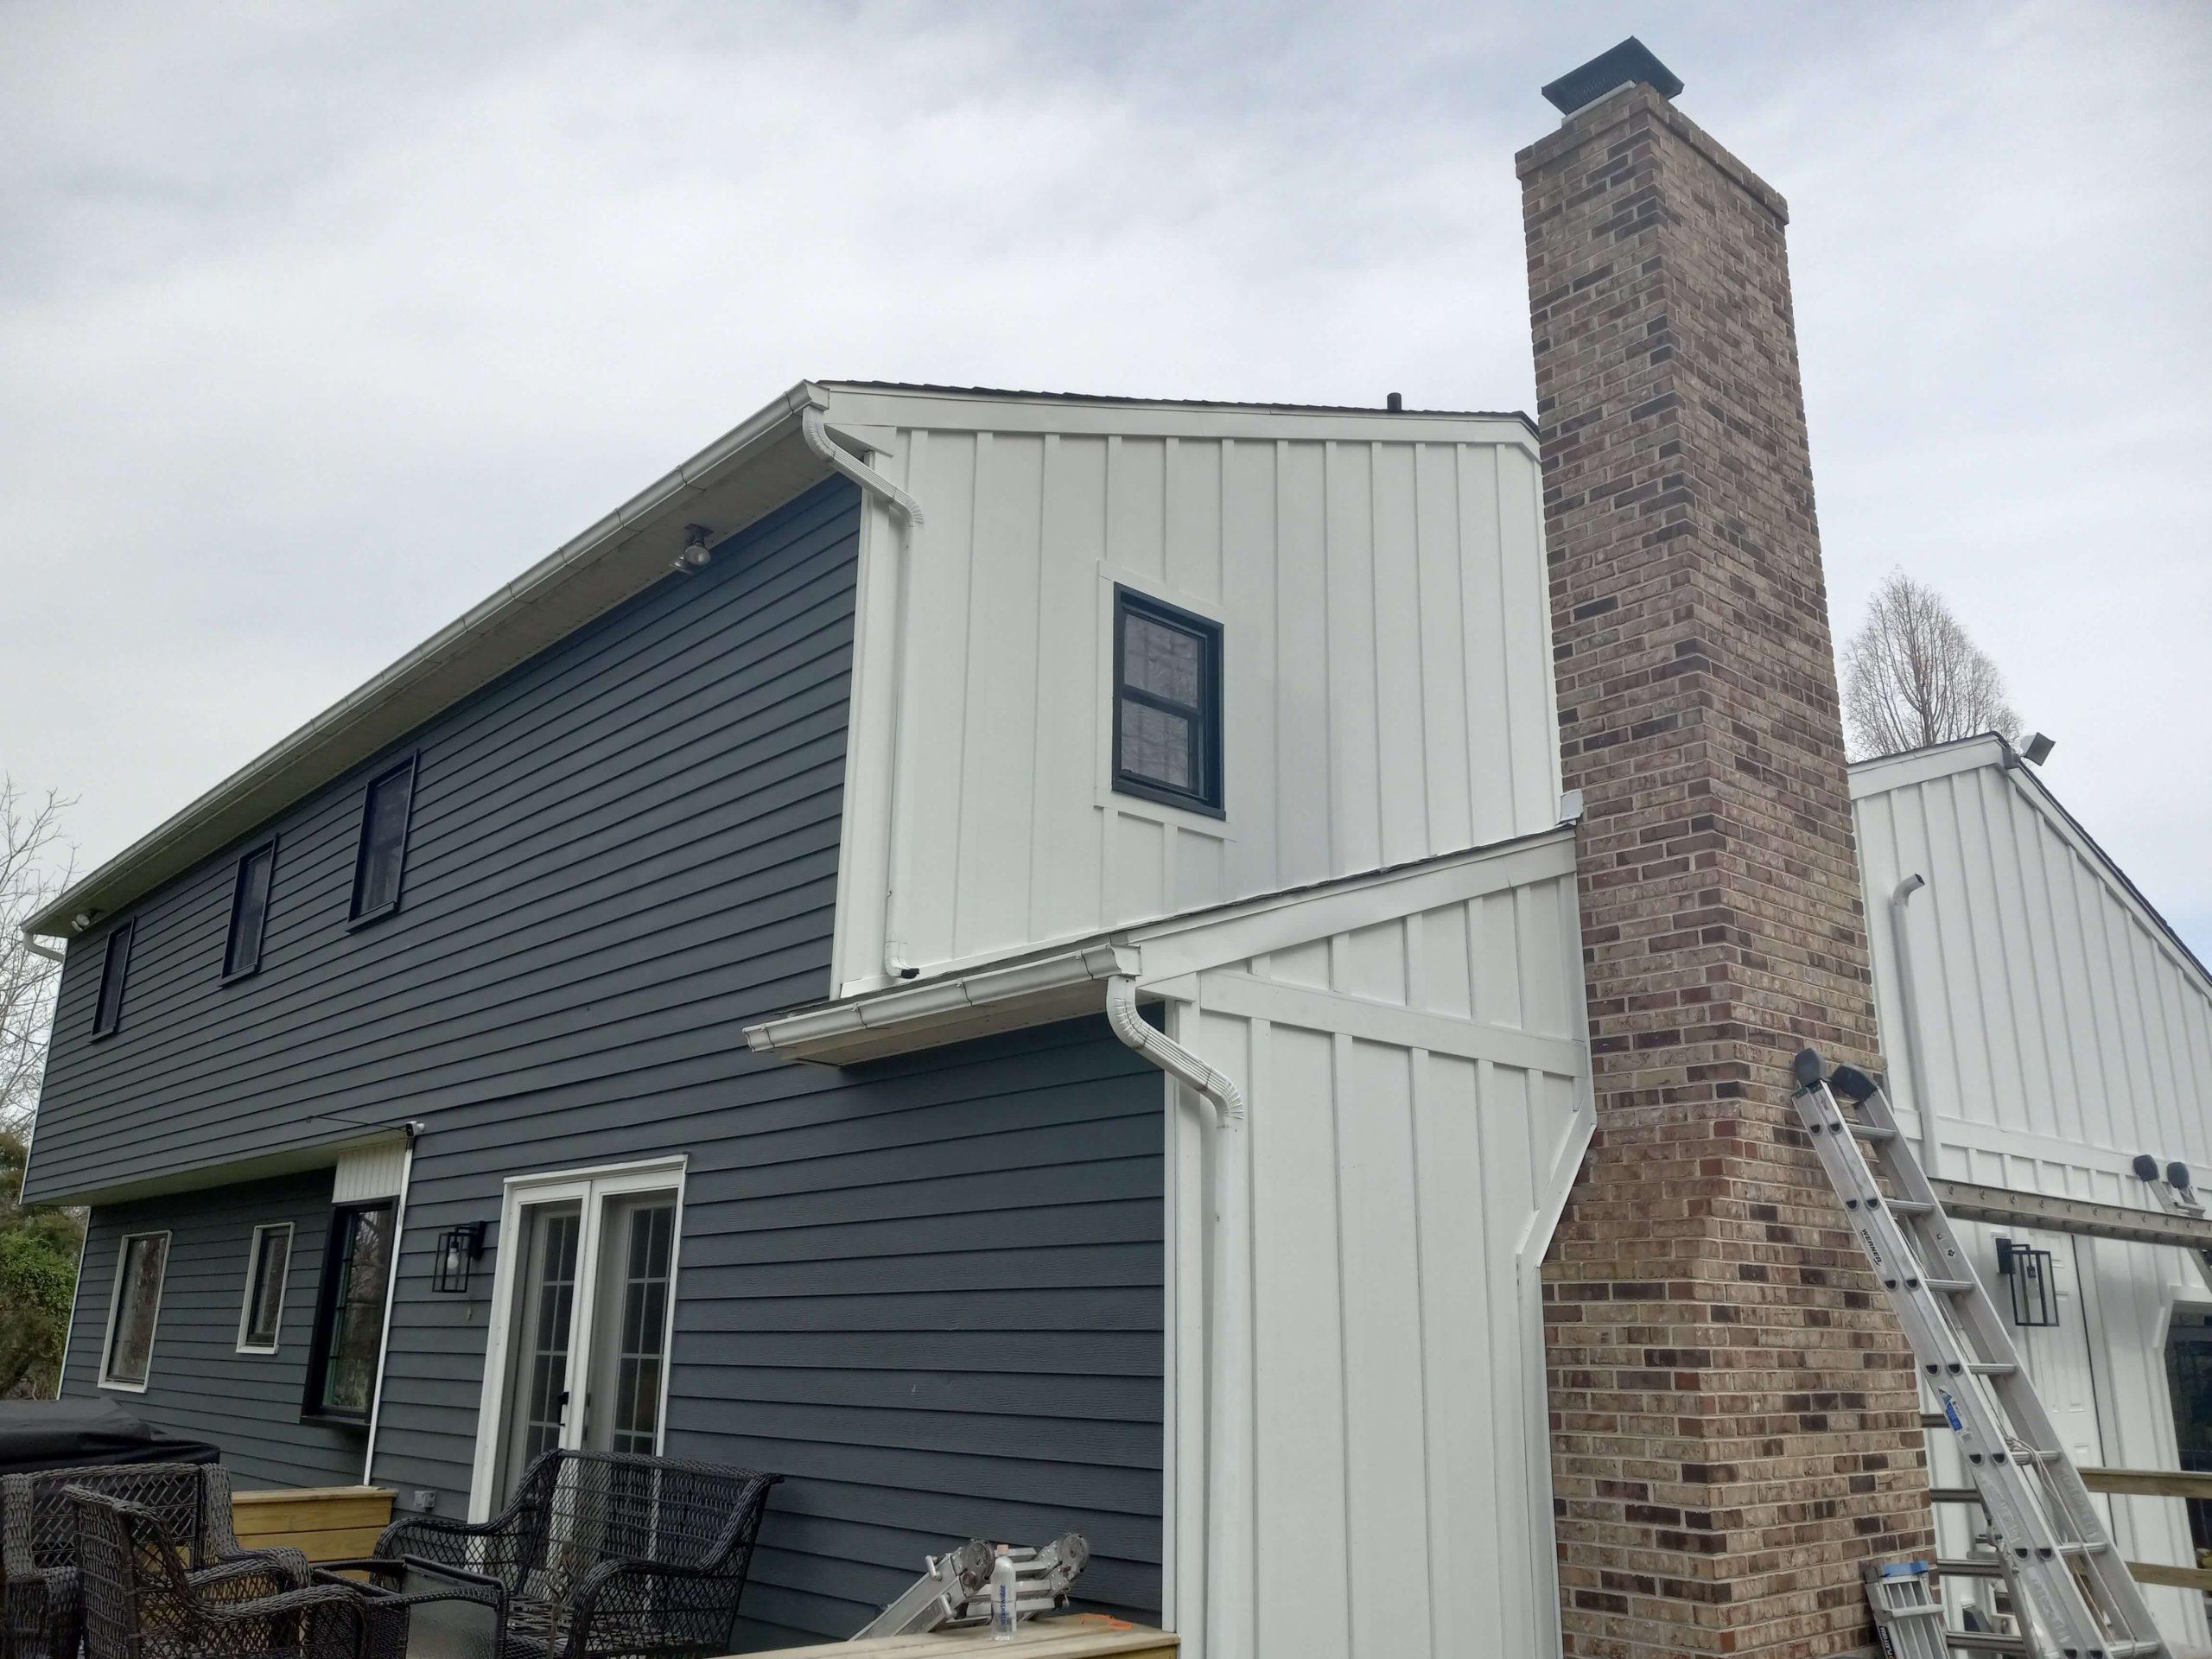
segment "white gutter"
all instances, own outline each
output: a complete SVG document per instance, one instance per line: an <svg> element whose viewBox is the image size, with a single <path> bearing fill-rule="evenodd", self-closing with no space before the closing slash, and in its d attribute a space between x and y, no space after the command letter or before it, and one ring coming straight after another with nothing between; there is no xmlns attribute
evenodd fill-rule
<svg viewBox="0 0 2212 1659"><path fill-rule="evenodd" d="M892 709L892 748L887 781L887 863L881 961L884 971L894 981L916 978L920 969L908 962L898 921L899 898L908 884L906 839L900 833L905 770L901 761L912 745L907 724L913 700L906 684L907 654L906 648L906 588L923 519L922 509L914 498L834 441L826 431L823 407L817 404L803 410L801 429L805 444L817 455L899 516L901 530L894 568L887 582L893 597L891 683Z"/></svg>
<svg viewBox="0 0 2212 1659"><path fill-rule="evenodd" d="M1916 873L1898 882L1889 899L1892 934L1897 964L1899 1000L1904 1029L1906 1068L1919 1124L1920 1157L1923 1171L1932 1180L1937 1174L1939 1141L1936 1128L1936 1113L1925 1089L1922 1062L1922 1040L1917 1012L1910 939L1907 926L1907 908L1913 895L1927 885L1925 877Z"/></svg>
<svg viewBox="0 0 2212 1659"><path fill-rule="evenodd" d="M1249 1176L1245 1097L1236 1084L1141 1019L1137 1010L1135 978L1118 974L1108 981L1106 1012L1116 1037L1150 1063L1207 1098L1215 1107L1217 1134L1212 1186L1213 1238L1208 1262L1211 1319L1208 1382L1205 1626L1205 1659L1245 1659L1250 1653L1253 1595L1249 1493L1251 1289L1249 1228L1245 1212Z"/></svg>

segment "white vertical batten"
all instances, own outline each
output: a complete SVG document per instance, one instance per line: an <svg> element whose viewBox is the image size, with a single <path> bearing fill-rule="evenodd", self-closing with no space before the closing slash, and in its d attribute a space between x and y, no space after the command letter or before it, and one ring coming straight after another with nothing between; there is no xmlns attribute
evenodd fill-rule
<svg viewBox="0 0 2212 1659"><path fill-rule="evenodd" d="M1246 1191L1245 1098L1238 1085L1142 1020L1136 1009L1135 979L1117 975L1108 981L1107 1013L1114 1033L1126 1046L1213 1103L1217 1127L1210 1296L1214 1317L1209 1362L1207 1530L1205 1659L1242 1659L1251 1652L1251 1628L1236 1612L1252 1607L1251 1535L1235 1518L1249 1504L1251 1379L1249 1375L1250 1299L1249 1226L1243 1211Z"/></svg>

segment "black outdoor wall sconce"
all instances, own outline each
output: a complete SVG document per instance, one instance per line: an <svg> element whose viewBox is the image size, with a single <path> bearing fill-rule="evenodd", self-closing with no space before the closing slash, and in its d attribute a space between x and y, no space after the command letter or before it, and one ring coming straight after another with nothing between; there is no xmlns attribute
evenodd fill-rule
<svg viewBox="0 0 2212 1659"><path fill-rule="evenodd" d="M1996 1239L1998 1274L2009 1284L2012 1317L2015 1325L2031 1328L2056 1328L2060 1323L2056 1294L2054 1259L2051 1251L2020 1244L2001 1236Z"/></svg>
<svg viewBox="0 0 2212 1659"><path fill-rule="evenodd" d="M439 1235L432 1283L434 1292L453 1294L465 1293L469 1287L474 1264L483 1254L486 1223L475 1221L448 1227Z"/></svg>

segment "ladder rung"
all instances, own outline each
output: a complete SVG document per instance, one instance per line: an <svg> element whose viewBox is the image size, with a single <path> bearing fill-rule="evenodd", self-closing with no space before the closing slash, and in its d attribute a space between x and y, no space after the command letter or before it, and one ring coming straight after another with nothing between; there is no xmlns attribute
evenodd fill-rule
<svg viewBox="0 0 2212 1659"><path fill-rule="evenodd" d="M2026 1656L2033 1659L2032 1651L2023 1637L1992 1632L1947 1630L1945 1634L1946 1645L1953 1652Z"/></svg>
<svg viewBox="0 0 2212 1659"><path fill-rule="evenodd" d="M2101 1539L2079 1541L2061 1543L2056 1547L2059 1555L2075 1558L2107 1553L2111 1547L2108 1541Z"/></svg>
<svg viewBox="0 0 2212 1659"><path fill-rule="evenodd" d="M1893 1214L1910 1217L1929 1213L1935 1209L1934 1204L1925 1201L1909 1199L1891 1199L1886 1202L1889 1209Z"/></svg>
<svg viewBox="0 0 2212 1659"><path fill-rule="evenodd" d="M1968 1363L1967 1370L1973 1374L1991 1376L2010 1376L2017 1372L2018 1366L2010 1362L1976 1361Z"/></svg>
<svg viewBox="0 0 2212 1659"><path fill-rule="evenodd" d="M2164 1642L2157 1640L2123 1640L2106 1646L2103 1650L2108 1659L2149 1659L2167 1655L2169 1650Z"/></svg>
<svg viewBox="0 0 2212 1659"><path fill-rule="evenodd" d="M1976 1281L1970 1280L1958 1280L1926 1277L1921 1281L1929 1289L1950 1294L1961 1294L1976 1289Z"/></svg>
<svg viewBox="0 0 2212 1659"><path fill-rule="evenodd" d="M1939 1559L1936 1564L1938 1575L1994 1580L2003 1578L2005 1568L1994 1560Z"/></svg>
<svg viewBox="0 0 2212 1659"><path fill-rule="evenodd" d="M1984 1501L1978 1489L1970 1487L1942 1487L1931 1488L1929 1495L1931 1503L1937 1504L1980 1504Z"/></svg>
<svg viewBox="0 0 2212 1659"><path fill-rule="evenodd" d="M1876 1144L1883 1144L1897 1140L1899 1132L1892 1128L1884 1128L1845 1119L1845 1125L1855 1136Z"/></svg>

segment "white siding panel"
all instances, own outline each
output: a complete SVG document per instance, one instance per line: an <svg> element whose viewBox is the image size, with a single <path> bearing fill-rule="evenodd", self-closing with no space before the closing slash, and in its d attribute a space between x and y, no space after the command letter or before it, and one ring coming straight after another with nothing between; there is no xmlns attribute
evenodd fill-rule
<svg viewBox="0 0 2212 1659"><path fill-rule="evenodd" d="M1305 417L1287 437L1283 419L1226 414L1198 423L1128 413L1126 430L1101 432L1096 410L1054 429L989 404L938 400L928 424L868 427L880 461L923 505L903 584L863 582L855 758L848 775L836 973L848 992L881 982L887 888L904 957L925 971L972 963L1115 925L1541 831L1556 823L1558 782L1535 461L1514 429L1471 420L1466 442L1440 442L1434 422L1408 423L1405 441L1378 441L1373 419ZM1111 605L1117 582L1219 620L1224 628L1226 816L1214 819L1112 791ZM894 557L888 518L870 518L863 566ZM883 845L897 748L899 849ZM877 704L904 699L895 723Z"/></svg>
<svg viewBox="0 0 2212 1659"><path fill-rule="evenodd" d="M2212 1075L2212 988L2034 783L2008 776L1992 742L1983 764L1880 763L1855 783L1855 813L1873 953L1876 996L1894 1098L1916 1133L1923 1104L1933 1104L1936 1174L2145 1209L2152 1202L2128 1166L2139 1151L2212 1170L2212 1114L2201 1078ZM2180 1251L2082 1239L2075 1249L2080 1293L2063 1311L2085 1342L2101 1457L2121 1466L2171 1470L2179 1465L2164 1348L2173 1306L2212 1300ZM2114 1498L2114 1532L2129 1559L2193 1565L2184 1514L2177 1500ZM1906 909L1921 1044L1918 1066L1931 1102L1916 1097L1890 897L1899 880L1917 873L1929 881ZM2154 1610L2170 1639L2200 1643L2209 1639L2201 1597L2152 1589ZM2082 1391L2031 1343L2028 1364L2056 1403ZM1978 1271L1993 1280L1994 1228L1969 1228ZM1940 1473L1948 1448L1934 1446Z"/></svg>
<svg viewBox="0 0 2212 1659"><path fill-rule="evenodd" d="M1178 1005L1173 1034L1248 1086L1254 1283L1254 1492L1256 1649L1274 1659L1413 1659L1479 1651L1534 1656L1559 1652L1537 1270L1592 1127L1572 875L1563 874L1358 925L1198 973L1195 1004ZM1201 1625L1201 1562L1187 1510L1178 1514L1176 1624L1188 1643ZM1569 1034L1551 1071L1483 1057L1507 1045L1471 1017L1477 1005L1529 1053L1526 1037ZM1177 1304L1176 1353L1203 1351L1204 1306L1186 1294ZM1178 1214L1201 1215L1205 1161L1178 1161ZM1202 1456L1186 1380L1178 1427L1177 1467ZM1385 1040L1378 1008L1433 1046Z"/></svg>

